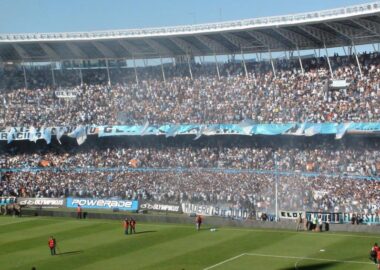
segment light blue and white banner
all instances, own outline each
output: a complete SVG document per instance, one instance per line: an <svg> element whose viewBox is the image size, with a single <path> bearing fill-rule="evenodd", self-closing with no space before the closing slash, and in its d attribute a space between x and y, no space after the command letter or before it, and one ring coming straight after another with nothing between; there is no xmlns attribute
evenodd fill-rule
<svg viewBox="0 0 380 270"><path fill-rule="evenodd" d="M133 136L162 135L168 137L173 137L181 135L194 135L195 140L203 136L226 135L243 135L247 136L258 135L281 135L304 136L327 135L335 135L335 139L340 139L346 134L380 134L380 122L366 123L310 123L306 122L302 123L264 124L256 124L251 121L246 120L238 124L177 124L151 125L147 122L143 125L134 125L130 126L122 125L118 125L96 126L90 125L47 127L38 128L30 127L11 127L0 129L0 140L9 142L23 140L27 140L35 142L43 138L49 144L53 135L60 142L61 136L68 136L76 139L79 145L85 142L88 135L98 135L98 137L123 136Z"/></svg>
<svg viewBox="0 0 380 270"><path fill-rule="evenodd" d="M355 217L356 219L360 219L363 224L380 224L380 218L379 214L365 214L343 213L343 223L350 223L352 222L352 218Z"/></svg>
<svg viewBox="0 0 380 270"><path fill-rule="evenodd" d="M66 200L66 204L67 208L75 208L79 205L84 209L112 209L116 208L120 210L129 211L137 211L139 206L139 204L137 200L127 200L105 199L82 198L80 198L68 197Z"/></svg>

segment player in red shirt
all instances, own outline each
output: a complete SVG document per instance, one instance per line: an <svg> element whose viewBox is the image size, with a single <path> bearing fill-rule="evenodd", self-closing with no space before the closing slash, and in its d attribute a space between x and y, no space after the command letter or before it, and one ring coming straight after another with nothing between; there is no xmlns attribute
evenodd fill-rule
<svg viewBox="0 0 380 270"><path fill-rule="evenodd" d="M136 233L135 230L136 222L132 217L130 220L130 234L131 234L133 233L131 232Z"/></svg>
<svg viewBox="0 0 380 270"><path fill-rule="evenodd" d="M129 218L125 218L124 222L123 220L123 225L125 233L125 235L128 235L128 231L130 223L128 219Z"/></svg>
<svg viewBox="0 0 380 270"><path fill-rule="evenodd" d="M82 209L80 205L81 204L78 204L77 209L77 217L78 219L82 219Z"/></svg>
<svg viewBox="0 0 380 270"><path fill-rule="evenodd" d="M51 235L48 241L48 245L50 249L51 253L51 255L56 255L56 241L54 237L52 236Z"/></svg>
<svg viewBox="0 0 380 270"><path fill-rule="evenodd" d="M202 217L199 215L197 215L196 218L196 227L197 231L199 231L201 227L202 221Z"/></svg>
<svg viewBox="0 0 380 270"><path fill-rule="evenodd" d="M370 256L372 260L376 263L378 262L377 257L378 252L379 254L379 248L377 243L375 243L373 247L371 249Z"/></svg>

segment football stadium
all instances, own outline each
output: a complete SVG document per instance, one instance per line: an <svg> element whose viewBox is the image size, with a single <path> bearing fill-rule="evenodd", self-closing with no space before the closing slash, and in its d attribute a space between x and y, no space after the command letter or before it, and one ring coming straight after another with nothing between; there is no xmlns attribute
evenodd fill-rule
<svg viewBox="0 0 380 270"><path fill-rule="evenodd" d="M340 269L361 270L380 269L380 171L380 1L299 13L173 26L142 27L119 30L11 33L0 33L0 269L76 269L249 270L321 270Z"/></svg>

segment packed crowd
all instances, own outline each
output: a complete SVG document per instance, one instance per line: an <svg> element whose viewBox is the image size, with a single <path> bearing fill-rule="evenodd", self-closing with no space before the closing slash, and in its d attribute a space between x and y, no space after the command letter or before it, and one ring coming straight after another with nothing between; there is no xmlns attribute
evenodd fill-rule
<svg viewBox="0 0 380 270"><path fill-rule="evenodd" d="M25 151L25 146L14 143L9 147L4 141L0 146L0 167L2 171L0 185L0 196L49 197L79 196L84 197L116 197L168 203L192 202L209 204L220 203L267 212L274 212L274 195L275 171L279 171L279 196L280 208L288 210L316 210L344 212L374 212L380 209L379 181L380 169L379 140L361 138L355 141L323 142L296 139L274 142L266 138L262 144L258 138L231 136L193 142L193 138L167 139L157 138L148 143L144 138L130 139L124 144L109 144L99 139L94 144L89 138L81 148L55 144ZM328 67L324 58L303 59L305 74L300 71L298 60L275 60L275 75L269 62L249 62L247 77L242 66L233 62L220 65L221 79L216 75L215 64L192 65L193 80L188 73L187 65L165 66L166 82L161 79L161 67L138 68L139 83L135 81L134 72L130 69L111 69L111 85L107 84L108 79L105 70L83 70L81 81L76 70L55 71L55 79L62 88L54 88L50 70L39 69L28 72L28 88L22 88L23 79L21 70L4 70L0 72L0 127L19 126L53 126L87 124L140 124L189 123L236 123L248 118L258 122L309 122L380 121L380 55L373 53L360 55L363 73L361 77L353 57L331 57L335 79L345 80L349 86L337 89L330 87ZM75 91L76 98L58 98L55 90ZM356 180L347 175L366 176L377 180ZM315 172L313 177L304 172ZM34 171L35 166L45 170ZM264 175L258 171L271 171Z"/></svg>
<svg viewBox="0 0 380 270"><path fill-rule="evenodd" d="M184 66L166 67L167 77L165 83L159 76L160 67L139 68L140 78L139 83L131 79L131 70L117 69L111 70L112 84L107 86L108 81L105 70L84 70L84 83L81 87L75 71L57 71L57 81L62 80L72 82L67 90L76 91L76 98L58 98L55 94L56 89L48 78L52 71L38 70L30 73L29 88L12 88L12 81L21 82L12 78L21 74L16 71L5 71L1 73L6 85L0 93L0 126L49 126L91 124L101 125L108 124L143 124L147 121L152 124L177 123L236 123L248 118L258 122L311 122L378 121L380 117L380 56L376 53L360 55L363 73L361 77L353 57L332 56L334 79L345 80L349 86L337 89L331 88L328 67L324 58L304 59L305 74L300 71L298 60L276 60L275 75L268 62L248 62L248 73L246 77L240 64L226 63L220 67L222 75L220 79L215 75L215 66L208 64L193 64L194 78L190 78Z"/></svg>
<svg viewBox="0 0 380 270"><path fill-rule="evenodd" d="M227 204L266 212L274 210L274 189L275 173L279 172L279 187L280 206L287 210L357 211L376 211L380 209L379 177L380 173L380 153L377 140L370 138L347 138L338 143L332 138L321 138L319 142L311 142L307 139L280 138L270 140L235 137L226 137L195 142L190 138L181 138L176 140L151 138L144 141L138 139L127 141L120 139L109 139L97 144L88 141L81 147L73 147L57 144L47 145L41 149L26 151L24 144L5 147L1 153L0 168L14 168L3 175L0 185L0 195L51 197L77 196L86 197L115 197L167 203L191 202L209 204ZM367 176L366 180L356 179L360 176Z"/></svg>
<svg viewBox="0 0 380 270"><path fill-rule="evenodd" d="M224 172L211 172L200 170L186 171L174 171L160 172L130 172L126 171L102 172L51 171L29 172L17 172L6 174L0 184L0 196L49 197L79 196L84 197L116 197L126 199L137 199L162 203L177 203L187 202L218 205L228 205L232 207L250 209L256 211L273 212L275 208L275 190L274 185L276 176L246 173L240 173L232 174ZM360 181L342 177L327 177L321 176L309 177L298 174L291 176L279 176L278 199L280 209L295 210L344 212L377 213L380 208L379 181Z"/></svg>
<svg viewBox="0 0 380 270"><path fill-rule="evenodd" d="M292 172L314 172L334 174L345 174L365 176L380 176L380 149L378 140L368 141L361 139L353 139L337 144L331 138L321 142L310 143L306 140L302 142L294 143L295 139L291 138L287 140L275 142L271 144L240 137L230 138L219 138L216 143L212 138L196 146L191 138L179 138L175 143L162 139L157 142L155 137L150 140L140 141L136 139L136 143L127 145L119 143L109 145L102 143L94 144L90 142L83 147L64 147L57 144L43 151L35 152L20 152L11 147L12 151L0 151L0 168L20 168L53 167L69 169L74 168L210 168L228 169L273 170Z"/></svg>

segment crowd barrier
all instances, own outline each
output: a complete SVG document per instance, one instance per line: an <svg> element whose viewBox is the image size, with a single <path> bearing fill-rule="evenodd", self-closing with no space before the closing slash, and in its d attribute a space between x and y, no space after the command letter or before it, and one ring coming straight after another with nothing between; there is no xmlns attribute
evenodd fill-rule
<svg viewBox="0 0 380 270"><path fill-rule="evenodd" d="M147 202L136 200L123 200L112 198L81 198L77 197L59 198L42 198L0 197L0 205L4 205L16 203L23 207L54 208L77 208L79 204L83 209L99 209L136 212L140 210L162 211L176 213L184 213L189 216L200 215L204 216L225 218L235 220L262 219L263 212L257 212L252 209L241 208L230 206L226 204L219 204L211 205L187 203L177 204L166 204ZM278 220L293 221L302 218L312 222L315 219L320 220L324 223L333 224L343 224L358 223L372 225L380 225L380 217L379 213L363 213L341 212L334 213L330 212L306 211L291 211L279 210L278 215ZM265 213L269 220L275 220L275 213Z"/></svg>

